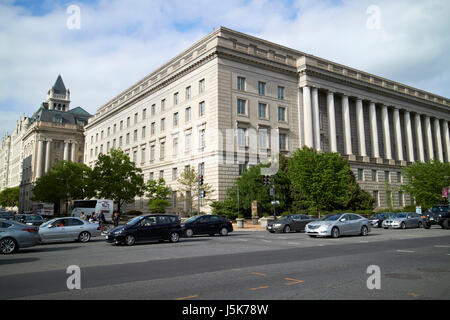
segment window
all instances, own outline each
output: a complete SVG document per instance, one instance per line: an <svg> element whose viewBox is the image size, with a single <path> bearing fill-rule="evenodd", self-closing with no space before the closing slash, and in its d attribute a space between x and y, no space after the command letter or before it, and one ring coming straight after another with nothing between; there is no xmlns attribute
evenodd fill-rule
<svg viewBox="0 0 450 320"><path fill-rule="evenodd" d="M112 148L114 148L115 150L116 146L116 139L113 139Z"/></svg>
<svg viewBox="0 0 450 320"><path fill-rule="evenodd" d="M161 142L160 145L160 158L161 160L165 158L165 142Z"/></svg>
<svg viewBox="0 0 450 320"><path fill-rule="evenodd" d="M95 143L94 142L94 136L91 136L91 144Z"/></svg>
<svg viewBox="0 0 450 320"><path fill-rule="evenodd" d="M152 163L155 159L155 145L151 145L150 150L150 161L152 161Z"/></svg>
<svg viewBox="0 0 450 320"><path fill-rule="evenodd" d="M177 178L177 168L173 168L172 171L172 179L174 182Z"/></svg>
<svg viewBox="0 0 450 320"><path fill-rule="evenodd" d="M136 130L138 129L134 130L134 142L137 142L138 138L138 130Z"/></svg>
<svg viewBox="0 0 450 320"><path fill-rule="evenodd" d="M239 175L241 175L245 172L247 168L247 164L245 163L239 163Z"/></svg>
<svg viewBox="0 0 450 320"><path fill-rule="evenodd" d="M155 122L152 122L151 125L151 135L154 135L155 133Z"/></svg>
<svg viewBox="0 0 450 320"><path fill-rule="evenodd" d="M246 133L246 129L242 128L238 128L237 130L238 146L239 147L245 147Z"/></svg>
<svg viewBox="0 0 450 320"><path fill-rule="evenodd" d="M205 115L205 102L203 101L199 103L199 115L200 117Z"/></svg>
<svg viewBox="0 0 450 320"><path fill-rule="evenodd" d="M108 127L107 130L107 137L111 136L110 135L110 127Z"/></svg>
<svg viewBox="0 0 450 320"><path fill-rule="evenodd" d="M245 78L243 77L238 77L237 80L237 89L243 91L245 91Z"/></svg>
<svg viewBox="0 0 450 320"><path fill-rule="evenodd" d="M191 107L187 107L185 110L185 121L188 122L191 120Z"/></svg>
<svg viewBox="0 0 450 320"><path fill-rule="evenodd" d="M263 103L259 103L258 108L258 115L260 119L267 119L267 104Z"/></svg>
<svg viewBox="0 0 450 320"><path fill-rule="evenodd" d="M151 115L154 116L156 112L156 106L154 103L151 107Z"/></svg>
<svg viewBox="0 0 450 320"><path fill-rule="evenodd" d="M191 148L191 134L189 133L187 133L185 137L185 151L186 153L190 152Z"/></svg>
<svg viewBox="0 0 450 320"><path fill-rule="evenodd" d="M358 168L358 179L359 181L363 181L364 180L363 177L363 172L364 170L360 168Z"/></svg>
<svg viewBox="0 0 450 320"><path fill-rule="evenodd" d="M127 133L126 138L126 144L128 145L130 142L130 133Z"/></svg>
<svg viewBox="0 0 450 320"><path fill-rule="evenodd" d="M205 166L204 162L203 162L199 164L199 169L198 167L199 175L203 175L204 177L205 173Z"/></svg>
<svg viewBox="0 0 450 320"><path fill-rule="evenodd" d="M127 120L127 128L130 127L130 123L131 125L130 121L130 117L128 117Z"/></svg>
<svg viewBox="0 0 450 320"><path fill-rule="evenodd" d="M287 135L285 134L279 134L279 149L282 150L287 150Z"/></svg>
<svg viewBox="0 0 450 320"><path fill-rule="evenodd" d="M152 172L150 172L149 176L149 180L154 180L154 173Z"/></svg>
<svg viewBox="0 0 450 320"><path fill-rule="evenodd" d="M146 126L143 126L142 129L142 139L145 139L146 135Z"/></svg>
<svg viewBox="0 0 450 320"><path fill-rule="evenodd" d="M173 208L176 208L177 206L177 193L178 192L174 191L172 193L172 204ZM168 219L170 217L163 217Z"/></svg>
<svg viewBox="0 0 450 320"><path fill-rule="evenodd" d="M164 179L164 170L160 170L159 173L159 177L160 179Z"/></svg>
<svg viewBox="0 0 450 320"><path fill-rule="evenodd" d="M200 148L204 148L205 146L205 129L201 129L199 132L199 146Z"/></svg>
<svg viewBox="0 0 450 320"><path fill-rule="evenodd" d="M178 122L179 116L178 112L177 112L173 114L173 126L176 127L178 126Z"/></svg>
<svg viewBox="0 0 450 320"><path fill-rule="evenodd" d="M385 171L385 180L386 182L390 182L390 172L389 171Z"/></svg>
<svg viewBox="0 0 450 320"><path fill-rule="evenodd" d="M281 86L278 86L278 99L284 99L284 92L285 88Z"/></svg>
<svg viewBox="0 0 450 320"><path fill-rule="evenodd" d="M178 92L174 93L174 105L178 105L178 101L179 103L178 98Z"/></svg>
<svg viewBox="0 0 450 320"><path fill-rule="evenodd" d="M265 95L265 91L266 83L260 81L259 83L258 81L258 91L259 95Z"/></svg>
<svg viewBox="0 0 450 320"><path fill-rule="evenodd" d="M187 88L186 86L186 91L185 95L186 99L187 100L191 98L191 88L189 85Z"/></svg>
<svg viewBox="0 0 450 320"><path fill-rule="evenodd" d="M245 115L246 113L246 100L240 99L238 99L237 102L237 114L240 115Z"/></svg>
<svg viewBox="0 0 450 320"><path fill-rule="evenodd" d="M404 205L404 201L403 192L399 191L398 194L398 200L399 206L403 207Z"/></svg>
<svg viewBox="0 0 450 320"><path fill-rule="evenodd" d="M286 119L286 108L284 107L278 107L278 121L284 121L285 123Z"/></svg>
<svg viewBox="0 0 450 320"><path fill-rule="evenodd" d="M117 129L117 125L115 124L114 123L113 130L113 134L115 134L117 130L115 129Z"/></svg>
<svg viewBox="0 0 450 320"><path fill-rule="evenodd" d="M377 171L373 169L371 171L372 181L377 181Z"/></svg>
<svg viewBox="0 0 450 320"><path fill-rule="evenodd" d="M123 121L124 120L120 121L120 130L123 130Z"/></svg>
<svg viewBox="0 0 450 320"><path fill-rule="evenodd" d="M135 113L134 118L134 124L137 124L138 122L138 113Z"/></svg>
<svg viewBox="0 0 450 320"><path fill-rule="evenodd" d="M165 118L162 118L161 121L161 131L164 131L165 129Z"/></svg>
<svg viewBox="0 0 450 320"><path fill-rule="evenodd" d="M107 145L106 153L107 152L108 153L110 149L110 143L108 140Z"/></svg>
<svg viewBox="0 0 450 320"><path fill-rule="evenodd" d="M143 108L142 115L142 119L145 120L146 118L146 111L148 110L144 109Z"/></svg>
<svg viewBox="0 0 450 320"><path fill-rule="evenodd" d="M144 148L142 148L141 151L141 163L145 163L145 153L146 149Z"/></svg>
<svg viewBox="0 0 450 320"><path fill-rule="evenodd" d="M377 191L373 191L373 197L375 201L375 206L378 207L379 205L379 192Z"/></svg>
<svg viewBox="0 0 450 320"><path fill-rule="evenodd" d="M201 94L205 92L205 79L203 79L199 81L199 93Z"/></svg>
<svg viewBox="0 0 450 320"><path fill-rule="evenodd" d="M174 137L176 138L173 138L173 154L175 157L178 153L178 137Z"/></svg>
<svg viewBox="0 0 450 320"><path fill-rule="evenodd" d="M402 177L401 172L397 172L397 181L398 183L402 183Z"/></svg>
<svg viewBox="0 0 450 320"><path fill-rule="evenodd" d="M121 135L119 138L119 147L122 147L123 143L123 138Z"/></svg>
<svg viewBox="0 0 450 320"><path fill-rule="evenodd" d="M165 99L164 99L162 100L161 101L161 112L165 111Z"/></svg>
<svg viewBox="0 0 450 320"><path fill-rule="evenodd" d="M267 130L261 130L258 132L259 144L260 149L267 149Z"/></svg>

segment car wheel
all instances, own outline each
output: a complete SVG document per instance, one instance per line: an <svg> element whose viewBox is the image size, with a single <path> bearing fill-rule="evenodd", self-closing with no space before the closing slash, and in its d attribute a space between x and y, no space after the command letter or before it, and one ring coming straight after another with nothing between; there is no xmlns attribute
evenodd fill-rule
<svg viewBox="0 0 450 320"><path fill-rule="evenodd" d="M221 236L227 236L228 234L228 229L224 227L222 228L221 228L219 232Z"/></svg>
<svg viewBox="0 0 450 320"><path fill-rule="evenodd" d="M425 229L430 229L431 228L431 224L425 223L424 226Z"/></svg>
<svg viewBox="0 0 450 320"><path fill-rule="evenodd" d="M423 223L421 222L418 223L418 228L423 228Z"/></svg>
<svg viewBox="0 0 450 320"><path fill-rule="evenodd" d="M187 229L185 232L186 237L190 238L191 237L193 236L193 230L191 229Z"/></svg>
<svg viewBox="0 0 450 320"><path fill-rule="evenodd" d="M332 239L333 238L338 238L340 234L339 229L336 227L334 227L331 232Z"/></svg>
<svg viewBox="0 0 450 320"><path fill-rule="evenodd" d="M89 242L89 241L91 237L90 233L85 231L81 233L80 232L78 239L80 242L84 243Z"/></svg>
<svg viewBox="0 0 450 320"><path fill-rule="evenodd" d="M406 225L403 221L400 226L401 229L406 229Z"/></svg>
<svg viewBox="0 0 450 320"><path fill-rule="evenodd" d="M367 236L368 232L368 230L367 226L362 226L361 231L361 235L363 236Z"/></svg>
<svg viewBox="0 0 450 320"><path fill-rule="evenodd" d="M0 241L0 252L3 254L10 254L15 252L19 249L15 240L11 238L5 238Z"/></svg>
<svg viewBox="0 0 450 320"><path fill-rule="evenodd" d="M127 235L125 238L125 243L127 246L131 246L134 245L136 240L134 236L130 234L131 235Z"/></svg>
<svg viewBox="0 0 450 320"><path fill-rule="evenodd" d="M179 241L179 234L175 232L174 232L172 233L171 233L169 237L169 241L172 243L175 243Z"/></svg>
<svg viewBox="0 0 450 320"><path fill-rule="evenodd" d="M289 225L286 225L283 230L284 233L290 233L291 231L291 229Z"/></svg>

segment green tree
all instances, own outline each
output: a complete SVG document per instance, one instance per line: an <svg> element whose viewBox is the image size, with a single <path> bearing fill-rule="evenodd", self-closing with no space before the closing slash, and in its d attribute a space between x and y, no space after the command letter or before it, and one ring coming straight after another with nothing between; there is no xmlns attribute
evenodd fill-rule
<svg viewBox="0 0 450 320"><path fill-rule="evenodd" d="M95 194L95 188L91 176L92 172L91 168L84 164L64 161L57 161L54 165L47 173L37 180L36 185L32 188L33 195L32 200L52 203L60 205L59 204L61 200L76 199L92 198Z"/></svg>
<svg viewBox="0 0 450 320"><path fill-rule="evenodd" d="M180 199L188 204L188 215L192 215L198 208L198 176L194 168L186 167L180 175L177 181L179 185ZM211 185L204 182L200 189L201 193L203 190L205 193L205 197L201 199L201 206L208 205L212 200L211 196L214 191Z"/></svg>
<svg viewBox="0 0 450 320"><path fill-rule="evenodd" d="M441 202L442 202L442 188L450 186L450 163L443 163L437 160L432 160L424 163L422 162L417 162L403 169L403 173L406 183L402 186L402 190L412 195L415 199L417 204L428 208Z"/></svg>
<svg viewBox="0 0 450 320"><path fill-rule="evenodd" d="M7 188L0 192L0 206L5 207L11 207L18 206L19 202L19 198L20 192L19 187L15 187L13 188Z"/></svg>
<svg viewBox="0 0 450 320"><path fill-rule="evenodd" d="M145 194L146 188L142 174L142 170L136 167L134 162L130 161L129 157L120 149L111 149L108 154L100 154L92 173L93 181L95 181L95 187L98 198L111 199L117 203L119 213L122 206L126 203L130 203L137 197L141 197Z"/></svg>
<svg viewBox="0 0 450 320"><path fill-rule="evenodd" d="M151 213L165 213L165 210L169 205L170 207L169 196L171 192L170 188L166 186L164 178L161 178L157 180L149 180L146 187L147 192L147 196L149 199L148 208Z"/></svg>

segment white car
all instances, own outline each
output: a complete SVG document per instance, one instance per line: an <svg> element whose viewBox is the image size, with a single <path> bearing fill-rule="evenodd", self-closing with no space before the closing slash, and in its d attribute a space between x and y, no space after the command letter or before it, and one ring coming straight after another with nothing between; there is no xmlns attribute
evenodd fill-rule
<svg viewBox="0 0 450 320"><path fill-rule="evenodd" d="M330 214L319 220L308 223L305 228L305 233L311 237L324 236L330 236L334 238L337 238L342 235L359 235L366 236L370 232L371 228L369 221L365 218L359 215L352 213L346 213L342 214Z"/></svg>
<svg viewBox="0 0 450 320"><path fill-rule="evenodd" d="M63 217L53 219L43 224L39 228L40 241L44 243L66 241L79 241L84 243L90 241L91 237L101 236L101 231L98 223L91 223L76 217Z"/></svg>

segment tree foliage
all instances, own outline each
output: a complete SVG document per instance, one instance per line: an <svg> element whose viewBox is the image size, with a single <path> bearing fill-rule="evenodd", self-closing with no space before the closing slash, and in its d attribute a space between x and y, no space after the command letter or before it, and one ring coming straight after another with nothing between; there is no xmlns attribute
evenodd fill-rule
<svg viewBox="0 0 450 320"><path fill-rule="evenodd" d="M16 187L12 188L7 188L1 191L0 194L0 206L3 207L11 207L18 206L20 192L19 187Z"/></svg>
<svg viewBox="0 0 450 320"><path fill-rule="evenodd" d="M186 167L180 175L177 180L179 187L180 197L181 201L185 201L188 205L188 215L192 215L198 208L198 175L195 169L190 167ZM201 198L201 206L205 206L209 204L212 200L211 196L214 191L211 185L204 182L204 184L200 187L200 191L205 191L205 198Z"/></svg>
<svg viewBox="0 0 450 320"><path fill-rule="evenodd" d="M164 178L161 178L157 180L149 180L146 186L147 194L146 194L149 200L148 206L150 213L165 213L166 207L170 206L169 197L171 192L170 188L166 186Z"/></svg>
<svg viewBox="0 0 450 320"><path fill-rule="evenodd" d="M407 193L411 194L415 199L417 204L426 207L432 207L432 206L442 202L442 187L450 187L450 163L443 163L437 160L432 160L424 163L422 162L417 162L403 169L403 175L406 181L402 188Z"/></svg>

